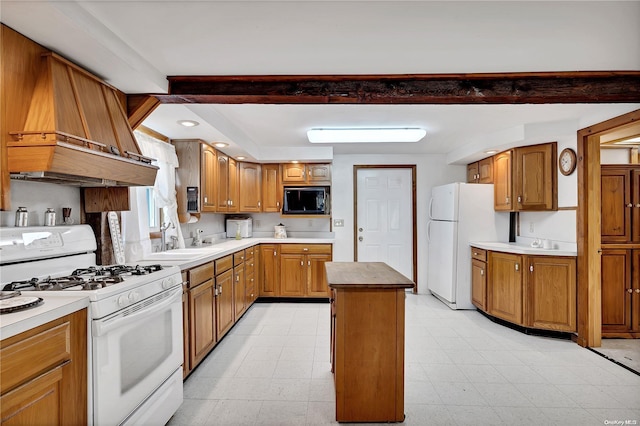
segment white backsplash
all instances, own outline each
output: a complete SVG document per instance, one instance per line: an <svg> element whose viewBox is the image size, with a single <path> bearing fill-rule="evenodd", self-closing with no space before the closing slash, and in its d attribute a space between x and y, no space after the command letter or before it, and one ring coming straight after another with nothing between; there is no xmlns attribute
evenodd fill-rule
<svg viewBox="0 0 640 426"><path fill-rule="evenodd" d="M80 191L78 187L47 183L11 180L10 186L11 198L11 211L0 211L0 226L5 227L13 227L15 224L15 212L18 207L26 207L29 213L29 226L42 226L44 223L44 213L46 209L50 207L54 209L56 213L56 225L62 225L62 207L72 207L71 218L76 225L80 220Z"/></svg>
<svg viewBox="0 0 640 426"><path fill-rule="evenodd" d="M545 240L543 239L551 240L555 248L567 249L571 249L575 250L576 244L577 213L576 210L562 210L554 212L520 212L520 234L516 237L516 242L525 245L529 245L536 239Z"/></svg>

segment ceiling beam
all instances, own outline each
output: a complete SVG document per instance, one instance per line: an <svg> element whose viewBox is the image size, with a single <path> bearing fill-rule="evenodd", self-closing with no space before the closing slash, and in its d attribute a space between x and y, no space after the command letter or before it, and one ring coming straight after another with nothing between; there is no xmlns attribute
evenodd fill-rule
<svg viewBox="0 0 640 426"><path fill-rule="evenodd" d="M383 75L340 75L224 76L169 76L169 94L152 95L162 103L176 103L237 104L242 103L265 104L505 104L602 103L629 103L640 102L640 71L609 71L587 72L574 72L451 74Z"/></svg>

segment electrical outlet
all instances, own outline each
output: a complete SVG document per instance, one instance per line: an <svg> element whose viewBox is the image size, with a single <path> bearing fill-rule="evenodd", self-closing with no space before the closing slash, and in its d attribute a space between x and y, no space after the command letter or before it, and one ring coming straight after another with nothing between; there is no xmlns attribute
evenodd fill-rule
<svg viewBox="0 0 640 426"><path fill-rule="evenodd" d="M342 219L334 219L334 227L344 227L344 220Z"/></svg>
<svg viewBox="0 0 640 426"><path fill-rule="evenodd" d="M313 222L310 218L308 221L308 227L312 227L313 226Z"/></svg>
<svg viewBox="0 0 640 426"><path fill-rule="evenodd" d="M258 228L262 225L261 224L260 220L255 220L254 223L256 228Z"/></svg>
<svg viewBox="0 0 640 426"><path fill-rule="evenodd" d="M529 222L529 232L532 233L534 232L534 222Z"/></svg>

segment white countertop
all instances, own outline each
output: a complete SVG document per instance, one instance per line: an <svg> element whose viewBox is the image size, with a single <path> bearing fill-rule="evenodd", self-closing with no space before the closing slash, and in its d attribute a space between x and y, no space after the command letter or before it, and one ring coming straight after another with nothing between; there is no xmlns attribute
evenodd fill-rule
<svg viewBox="0 0 640 426"><path fill-rule="evenodd" d="M43 301L40 305L20 311L2 314L0 314L0 338L4 339L18 334L49 322L61 317L80 310L89 306L89 299L86 295L76 294L72 294L67 296L37 296L42 297ZM34 296L38 294L37 292L23 292L22 296Z"/></svg>
<svg viewBox="0 0 640 426"><path fill-rule="evenodd" d="M129 262L144 265L152 264L171 265L179 266L183 270L226 256L240 250L245 249L260 244L333 244L334 238L294 238L278 239L271 237L260 237L258 238L244 238L240 240L230 239L220 241L213 244L205 244L195 247L189 247L182 249L170 250L151 254L139 261Z"/></svg>
<svg viewBox="0 0 640 426"><path fill-rule="evenodd" d="M472 241L468 245L487 250L529 255L565 256L577 256L577 251L561 249L548 249L538 248L516 243L494 242L482 242Z"/></svg>

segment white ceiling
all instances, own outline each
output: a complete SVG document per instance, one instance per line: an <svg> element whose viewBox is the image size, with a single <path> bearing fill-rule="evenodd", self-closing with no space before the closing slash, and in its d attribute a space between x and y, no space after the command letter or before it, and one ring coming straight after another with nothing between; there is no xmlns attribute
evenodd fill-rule
<svg viewBox="0 0 640 426"><path fill-rule="evenodd" d="M360 74L452 73L557 71L640 70L640 1L499 2L361 1L98 1L0 1L0 20L15 30L83 66L126 93L167 93L166 76L182 75ZM436 153L446 155L447 161L461 163L482 157L484 150L544 141L548 138L573 134L580 128L640 108L640 104L513 105L161 105L143 124L169 137L230 142L226 152L262 161L331 159L334 154L403 154ZM371 126L423 126L428 131L424 141L412 144L366 144L316 147L306 142L306 130L312 127ZM175 124L179 119L194 119L202 125L188 129Z"/></svg>

